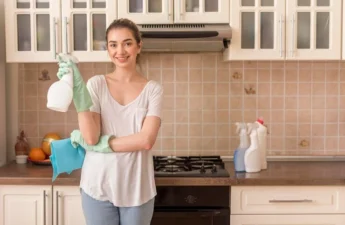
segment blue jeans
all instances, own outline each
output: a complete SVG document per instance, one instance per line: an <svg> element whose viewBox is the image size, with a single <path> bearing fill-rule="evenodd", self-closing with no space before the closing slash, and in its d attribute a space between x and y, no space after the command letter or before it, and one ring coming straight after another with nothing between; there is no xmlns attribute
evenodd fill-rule
<svg viewBox="0 0 345 225"><path fill-rule="evenodd" d="M87 225L150 225L153 213L154 207L154 198L150 200L146 203L142 205L134 207L118 207L114 206L111 202L107 201L101 201L94 199L81 190L82 204L85 219Z"/></svg>

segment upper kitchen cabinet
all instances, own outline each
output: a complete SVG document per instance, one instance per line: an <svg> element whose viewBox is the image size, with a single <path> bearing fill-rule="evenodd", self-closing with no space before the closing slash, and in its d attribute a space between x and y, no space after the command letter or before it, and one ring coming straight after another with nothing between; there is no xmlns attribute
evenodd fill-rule
<svg viewBox="0 0 345 225"><path fill-rule="evenodd" d="M270 59L278 59L284 57L285 41L284 19L285 15L285 0L232 0L230 8L231 9L230 16L230 24L232 28L232 37L229 54L230 59L237 59L254 60L261 59L265 60Z"/></svg>
<svg viewBox="0 0 345 225"><path fill-rule="evenodd" d="M5 0L5 20L6 48L6 52L7 62L31 62L33 61L38 62L55 61L56 54L59 50L58 42L57 39L59 31L58 27L60 16L60 9L59 2L55 0Z"/></svg>
<svg viewBox="0 0 345 225"><path fill-rule="evenodd" d="M341 13L342 1L336 0L287 0L286 4L287 8L286 25L287 40L286 57L287 59L298 60L341 60Z"/></svg>
<svg viewBox="0 0 345 225"><path fill-rule="evenodd" d="M229 0L123 0L118 2L118 18L128 18L139 24L151 24L194 23L229 23Z"/></svg>
<svg viewBox="0 0 345 225"><path fill-rule="evenodd" d="M109 61L105 44L105 34L106 28L116 17L116 1L112 0L5 0L5 15L6 21L5 25L6 37L6 50L7 62L56 62L58 53L68 53L77 57L79 61L84 62L91 61L95 62L100 61Z"/></svg>
<svg viewBox="0 0 345 225"><path fill-rule="evenodd" d="M107 26L116 18L116 0L62 0L61 20L62 28L62 52L74 55L79 61L88 62L109 61L106 49L106 44L105 35Z"/></svg>
<svg viewBox="0 0 345 225"><path fill-rule="evenodd" d="M339 60L341 56L341 1L337 0L236 0L231 1L230 24L233 30L233 35L232 40L228 54L228 59L239 60L334 60Z"/></svg>

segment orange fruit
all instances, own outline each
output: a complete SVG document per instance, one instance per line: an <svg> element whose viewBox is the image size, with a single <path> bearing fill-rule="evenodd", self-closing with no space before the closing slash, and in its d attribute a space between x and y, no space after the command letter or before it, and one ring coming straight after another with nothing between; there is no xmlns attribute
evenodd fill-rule
<svg viewBox="0 0 345 225"><path fill-rule="evenodd" d="M45 135L42 141L42 149L47 156L50 156L51 154L51 150L50 143L55 140L60 140L61 138L58 134L54 133L49 133Z"/></svg>
<svg viewBox="0 0 345 225"><path fill-rule="evenodd" d="M30 152L29 153L29 158L32 160L38 161L43 160L47 157L46 156L44 152L41 148L31 148Z"/></svg>

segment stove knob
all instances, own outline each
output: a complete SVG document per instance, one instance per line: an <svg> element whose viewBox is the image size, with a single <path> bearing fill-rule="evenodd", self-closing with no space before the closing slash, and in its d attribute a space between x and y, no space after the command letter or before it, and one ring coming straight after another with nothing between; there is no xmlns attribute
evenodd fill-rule
<svg viewBox="0 0 345 225"><path fill-rule="evenodd" d="M215 173L217 172L217 166L214 164L213 163L212 169L213 170L210 172Z"/></svg>
<svg viewBox="0 0 345 225"><path fill-rule="evenodd" d="M206 171L206 170L203 164L202 164L200 168L200 173L205 173Z"/></svg>

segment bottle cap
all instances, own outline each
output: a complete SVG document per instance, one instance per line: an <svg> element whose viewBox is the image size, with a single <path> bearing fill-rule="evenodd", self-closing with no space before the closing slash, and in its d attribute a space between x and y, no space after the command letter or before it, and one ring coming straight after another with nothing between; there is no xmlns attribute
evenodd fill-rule
<svg viewBox="0 0 345 225"><path fill-rule="evenodd" d="M257 123L258 122L263 125L264 123L264 121L262 117L261 117L257 119Z"/></svg>

